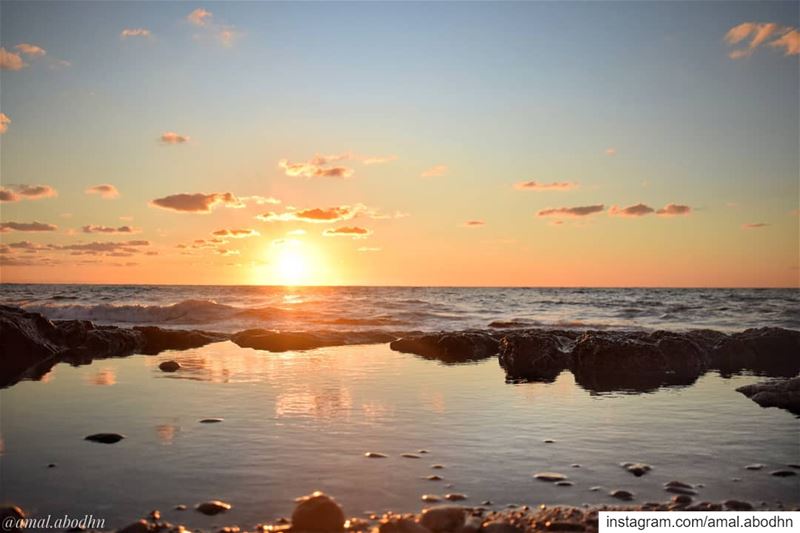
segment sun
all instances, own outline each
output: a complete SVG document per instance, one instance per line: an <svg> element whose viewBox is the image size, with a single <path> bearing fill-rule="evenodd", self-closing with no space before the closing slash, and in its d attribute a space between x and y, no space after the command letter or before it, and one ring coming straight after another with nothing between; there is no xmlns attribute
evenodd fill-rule
<svg viewBox="0 0 800 533"><path fill-rule="evenodd" d="M281 246L275 257L274 264L274 274L278 282L283 285L299 285L308 283L310 270L309 259L302 249L298 246Z"/></svg>

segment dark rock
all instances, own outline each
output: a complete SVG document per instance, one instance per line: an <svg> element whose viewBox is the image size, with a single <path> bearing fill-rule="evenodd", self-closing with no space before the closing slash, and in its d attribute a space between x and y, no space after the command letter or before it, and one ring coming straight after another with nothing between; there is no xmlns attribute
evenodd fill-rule
<svg viewBox="0 0 800 533"><path fill-rule="evenodd" d="M506 373L507 380L511 381L520 380L551 382L564 370L569 368L571 359L566 347L570 345L571 340L545 331L533 331L520 334L510 334L500 339L499 352L499 363Z"/></svg>
<svg viewBox="0 0 800 533"><path fill-rule="evenodd" d="M652 469L650 465L642 463L624 463L620 465L623 467L623 468L637 477L641 477Z"/></svg>
<svg viewBox="0 0 800 533"><path fill-rule="evenodd" d="M107 444L111 444L116 443L125 438L123 435L116 433L97 433L85 437L85 440L101 443Z"/></svg>
<svg viewBox="0 0 800 533"><path fill-rule="evenodd" d="M170 373L178 371L182 367L178 362L171 360L168 361L165 361L159 364L159 369L164 372Z"/></svg>
<svg viewBox="0 0 800 533"><path fill-rule="evenodd" d="M456 532L466 523L467 513L465 508L458 506L442 505L423 510L420 520L420 524L435 533L444 532Z"/></svg>
<svg viewBox="0 0 800 533"><path fill-rule="evenodd" d="M210 500L212 501L204 502L199 504L194 508L200 513L211 516L219 514L227 511L231 509L232 505L222 501L216 500Z"/></svg>
<svg viewBox="0 0 800 533"><path fill-rule="evenodd" d="M555 482L555 485L558 486L568 487L573 486L573 482L566 480L561 480L563 481L559 481Z"/></svg>
<svg viewBox="0 0 800 533"><path fill-rule="evenodd" d="M163 329L158 327L144 326L139 327L134 327L133 330L139 333L143 339L143 343L140 351L144 354L156 354L166 350L184 350L202 347L209 344L226 340L230 337L226 334L200 331L196 330L183 330Z"/></svg>
<svg viewBox="0 0 800 533"><path fill-rule="evenodd" d="M224 421L224 419L222 418L215 418L211 417L213 418L207 418L201 419L200 418L199 423L207 424L220 423Z"/></svg>
<svg viewBox="0 0 800 533"><path fill-rule="evenodd" d="M609 495L615 498L622 500L629 501L634 499L634 494L626 490L613 490Z"/></svg>
<svg viewBox="0 0 800 533"><path fill-rule="evenodd" d="M340 531L344 529L345 516L340 506L330 497L318 491L311 495L301 498L291 517L292 529L300 531L312 531L327 532Z"/></svg>
<svg viewBox="0 0 800 533"><path fill-rule="evenodd" d="M404 458L416 459L420 459L420 456L415 454L409 453L404 453L400 456Z"/></svg>
<svg viewBox="0 0 800 533"><path fill-rule="evenodd" d="M38 378L47 373L57 361L56 356L62 349L59 343L59 333L55 326L41 315L34 313L28 313L18 308L0 305L0 386L7 386L26 378Z"/></svg>
<svg viewBox="0 0 800 533"><path fill-rule="evenodd" d="M796 476L797 474L795 471L791 470L777 470L770 473L772 476L779 477L787 477Z"/></svg>
<svg viewBox="0 0 800 533"><path fill-rule="evenodd" d="M752 370L758 372L763 372L776 376L791 377L800 372L800 331L789 330L780 328L764 327L765 328L750 329L725 337L712 348L710 352L712 368L718 369L724 373L728 373L744 370Z"/></svg>
<svg viewBox="0 0 800 533"><path fill-rule="evenodd" d="M147 533L149 530L149 526L147 520L142 519L117 530L117 533Z"/></svg>
<svg viewBox="0 0 800 533"><path fill-rule="evenodd" d="M465 494L459 493L449 493L444 496L445 500L454 501L460 501L465 500L468 498Z"/></svg>
<svg viewBox="0 0 800 533"><path fill-rule="evenodd" d="M542 472L536 473L533 477L541 481L550 482L554 482L566 480L567 476L559 473L551 472Z"/></svg>
<svg viewBox="0 0 800 533"><path fill-rule="evenodd" d="M493 520L484 524L481 531L484 533L522 533L526 530L522 527L504 520Z"/></svg>
<svg viewBox="0 0 800 533"><path fill-rule="evenodd" d="M666 486L664 490L671 493L676 494L693 496L698 494L696 491L690 488L686 488L679 486Z"/></svg>
<svg viewBox="0 0 800 533"><path fill-rule="evenodd" d="M753 511L753 506L749 502L734 500L726 500L723 504L724 507L730 510L735 511Z"/></svg>
<svg viewBox="0 0 800 533"><path fill-rule="evenodd" d="M281 352L297 350L307 350L329 346L334 346L390 342L396 338L393 334L382 332L328 332L324 331L312 333L306 332L284 332L259 329L252 329L235 333L230 340L242 347L245 347L273 352Z"/></svg>
<svg viewBox="0 0 800 533"><path fill-rule="evenodd" d="M431 475L426 477L426 479L430 481L438 481L442 480L442 477L437 475Z"/></svg>
<svg viewBox="0 0 800 533"><path fill-rule="evenodd" d="M378 533L430 533L430 531L412 519L400 517L393 517L381 522L378 528Z"/></svg>
<svg viewBox="0 0 800 533"><path fill-rule="evenodd" d="M757 470L761 470L766 466L763 464L750 464L745 466L745 469L754 471Z"/></svg>
<svg viewBox="0 0 800 533"><path fill-rule="evenodd" d="M687 505L691 503L693 501L691 496L687 495L680 494L678 495L673 496L671 501L677 504L682 505Z"/></svg>
<svg viewBox="0 0 800 533"><path fill-rule="evenodd" d="M496 354L498 349L498 340L488 334L480 332L456 332L452 333L437 333L412 335L395 340L390 343L390 348L395 351L419 355L425 358L439 360L446 363L463 363L487 358Z"/></svg>
<svg viewBox="0 0 800 533"><path fill-rule="evenodd" d="M800 377L772 382L753 384L740 387L735 390L743 394L763 407L776 407L785 409L795 414L800 415Z"/></svg>

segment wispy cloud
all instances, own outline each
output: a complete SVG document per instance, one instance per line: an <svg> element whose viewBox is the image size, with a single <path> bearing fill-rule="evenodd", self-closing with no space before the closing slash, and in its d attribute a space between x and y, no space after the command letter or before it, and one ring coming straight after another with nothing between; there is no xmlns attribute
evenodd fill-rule
<svg viewBox="0 0 800 533"><path fill-rule="evenodd" d="M28 57L33 58L38 58L42 57L46 55L46 50L36 45L31 44L27 43L21 43L14 47L17 51Z"/></svg>
<svg viewBox="0 0 800 533"><path fill-rule="evenodd" d="M760 222L757 223L746 223L741 225L742 229L757 229L767 227L771 224Z"/></svg>
<svg viewBox="0 0 800 533"><path fill-rule="evenodd" d="M328 237L335 237L339 236L344 237L349 237L355 239L362 239L367 237L372 234L371 230L362 227L352 226L344 226L346 227L331 228L327 229L322 232L322 235Z"/></svg>
<svg viewBox="0 0 800 533"><path fill-rule="evenodd" d="M200 193L182 193L155 199L150 202L151 206L180 212L191 213L199 213L203 214L210 213L215 206L222 206L236 208L240 208L244 206L235 195L229 192L223 193L212 193L208 194Z"/></svg>
<svg viewBox="0 0 800 533"><path fill-rule="evenodd" d="M676 204L671 203L666 205L662 208L656 211L656 214L662 216L685 216L691 214L692 210L690 206L686 205Z"/></svg>
<svg viewBox="0 0 800 533"><path fill-rule="evenodd" d="M729 54L730 59L740 59L752 55L757 49L763 45L783 50L784 55L800 55L800 33L797 28L786 26L781 26L775 23L755 22L744 22L730 29L726 34L724 39L730 45L742 44L749 39L745 47L732 50Z"/></svg>
<svg viewBox="0 0 800 533"><path fill-rule="evenodd" d="M149 38L153 36L150 30L145 28L126 28L121 31L120 36L121 39L125 39L133 37L144 38Z"/></svg>
<svg viewBox="0 0 800 533"><path fill-rule="evenodd" d="M28 66L24 61L19 53L7 51L4 47L0 47L0 70L18 71Z"/></svg>
<svg viewBox="0 0 800 533"><path fill-rule="evenodd" d="M210 25L213 19L213 14L209 11L203 8L197 8L190 13L186 18L191 24L202 27Z"/></svg>
<svg viewBox="0 0 800 533"><path fill-rule="evenodd" d="M533 181L529 181L519 182L514 184L514 188L518 190L551 191L562 191L571 190L577 188L579 184L572 182L559 182L543 183L531 180Z"/></svg>
<svg viewBox="0 0 800 533"><path fill-rule="evenodd" d="M123 234L138 233L140 230L131 226L125 225L126 226L113 227L98 225L87 225L82 227L82 232L85 233Z"/></svg>
<svg viewBox="0 0 800 533"><path fill-rule="evenodd" d="M261 205L265 205L269 204L274 205L281 204L281 200L271 197L266 197L255 195L251 196L247 196L239 197L240 201L247 204Z"/></svg>
<svg viewBox="0 0 800 533"><path fill-rule="evenodd" d="M202 34L195 37L206 36L211 36L222 45L227 47L232 46L234 41L242 34L232 25L221 23L216 20L213 13L203 8L197 8L187 15L186 20L191 24L201 30Z"/></svg>
<svg viewBox="0 0 800 533"><path fill-rule="evenodd" d="M7 187L0 187L0 202L15 202L23 200L35 200L57 196L57 191L49 185L10 185Z"/></svg>
<svg viewBox="0 0 800 533"><path fill-rule="evenodd" d="M603 211L605 207L603 204L596 204L594 205L571 207L549 208L541 210L536 214L540 217L583 217L598 213Z"/></svg>
<svg viewBox="0 0 800 533"><path fill-rule="evenodd" d="M279 161L279 167L282 168L287 176L322 177L345 178L351 177L355 172L352 168L341 166L337 166L327 167L309 162L291 162L285 159Z"/></svg>
<svg viewBox="0 0 800 533"><path fill-rule="evenodd" d="M0 113L0 134L6 133L8 129L9 124L11 124L12 120L5 114L1 112Z"/></svg>
<svg viewBox="0 0 800 533"><path fill-rule="evenodd" d="M485 225L485 221L480 219L473 219L475 220L470 220L466 221L463 225L466 227L470 228L481 227Z"/></svg>
<svg viewBox="0 0 800 533"><path fill-rule="evenodd" d="M617 153L617 149L612 147L610 147L605 150L605 154L608 156L612 157L616 155Z"/></svg>
<svg viewBox="0 0 800 533"><path fill-rule="evenodd" d="M437 164L423 171L420 175L422 177L440 177L445 175L449 171L448 166L443 164Z"/></svg>
<svg viewBox="0 0 800 533"><path fill-rule="evenodd" d="M287 211L283 213L269 212L257 216L256 218L265 222L288 221L296 221L316 223L330 223L352 219L359 213L361 207L357 206L342 205L342 206L323 208L315 208Z"/></svg>
<svg viewBox="0 0 800 533"><path fill-rule="evenodd" d="M182 135L172 131L167 131L161 135L159 139L161 143L169 145L183 144L188 142L190 140L190 136Z"/></svg>
<svg viewBox="0 0 800 533"><path fill-rule="evenodd" d="M119 192L117 188L113 185L109 184L99 184L94 186L87 188L84 192L91 195L98 195L105 199L111 199L119 197Z"/></svg>
<svg viewBox="0 0 800 533"><path fill-rule="evenodd" d="M237 238L242 238L255 237L260 235L260 233L253 229L221 229L213 232L212 234L216 236L224 237Z"/></svg>
<svg viewBox="0 0 800 533"><path fill-rule="evenodd" d="M640 203L622 208L613 205L609 210L609 215L613 216L632 217L638 217L647 215L656 212L653 208L641 203Z"/></svg>
<svg viewBox="0 0 800 533"><path fill-rule="evenodd" d="M57 231L58 227L54 225L45 223L37 222L24 223L18 222L5 222L0 224L0 233L4 233L12 231L27 232L44 232Z"/></svg>

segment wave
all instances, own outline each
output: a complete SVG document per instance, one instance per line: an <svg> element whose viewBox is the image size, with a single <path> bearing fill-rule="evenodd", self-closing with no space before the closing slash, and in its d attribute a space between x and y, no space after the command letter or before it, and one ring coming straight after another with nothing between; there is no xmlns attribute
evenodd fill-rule
<svg viewBox="0 0 800 533"><path fill-rule="evenodd" d="M79 304L31 304L23 306L25 310L40 313L51 319L58 319L87 320L105 323L158 323L181 324L200 324L220 321L232 318L244 310L229 305L221 304L211 300L188 300L170 305L126 305L104 304L87 305Z"/></svg>

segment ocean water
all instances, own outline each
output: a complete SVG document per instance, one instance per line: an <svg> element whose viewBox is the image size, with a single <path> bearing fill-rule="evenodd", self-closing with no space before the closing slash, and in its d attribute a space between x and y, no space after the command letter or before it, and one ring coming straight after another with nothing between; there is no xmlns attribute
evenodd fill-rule
<svg viewBox="0 0 800 533"><path fill-rule="evenodd" d="M95 285L28 285L2 284L0 292L0 302L20 306L55 319L87 319L98 323L123 325L146 324L184 328L188 327L222 331L234 331L256 327L293 331L340 330L381 330L390 331L484 329L499 321L534 327L588 328L669 329L711 328L726 331L742 330L748 327L775 326L800 329L800 289L635 289L536 288L326 287Z"/></svg>

